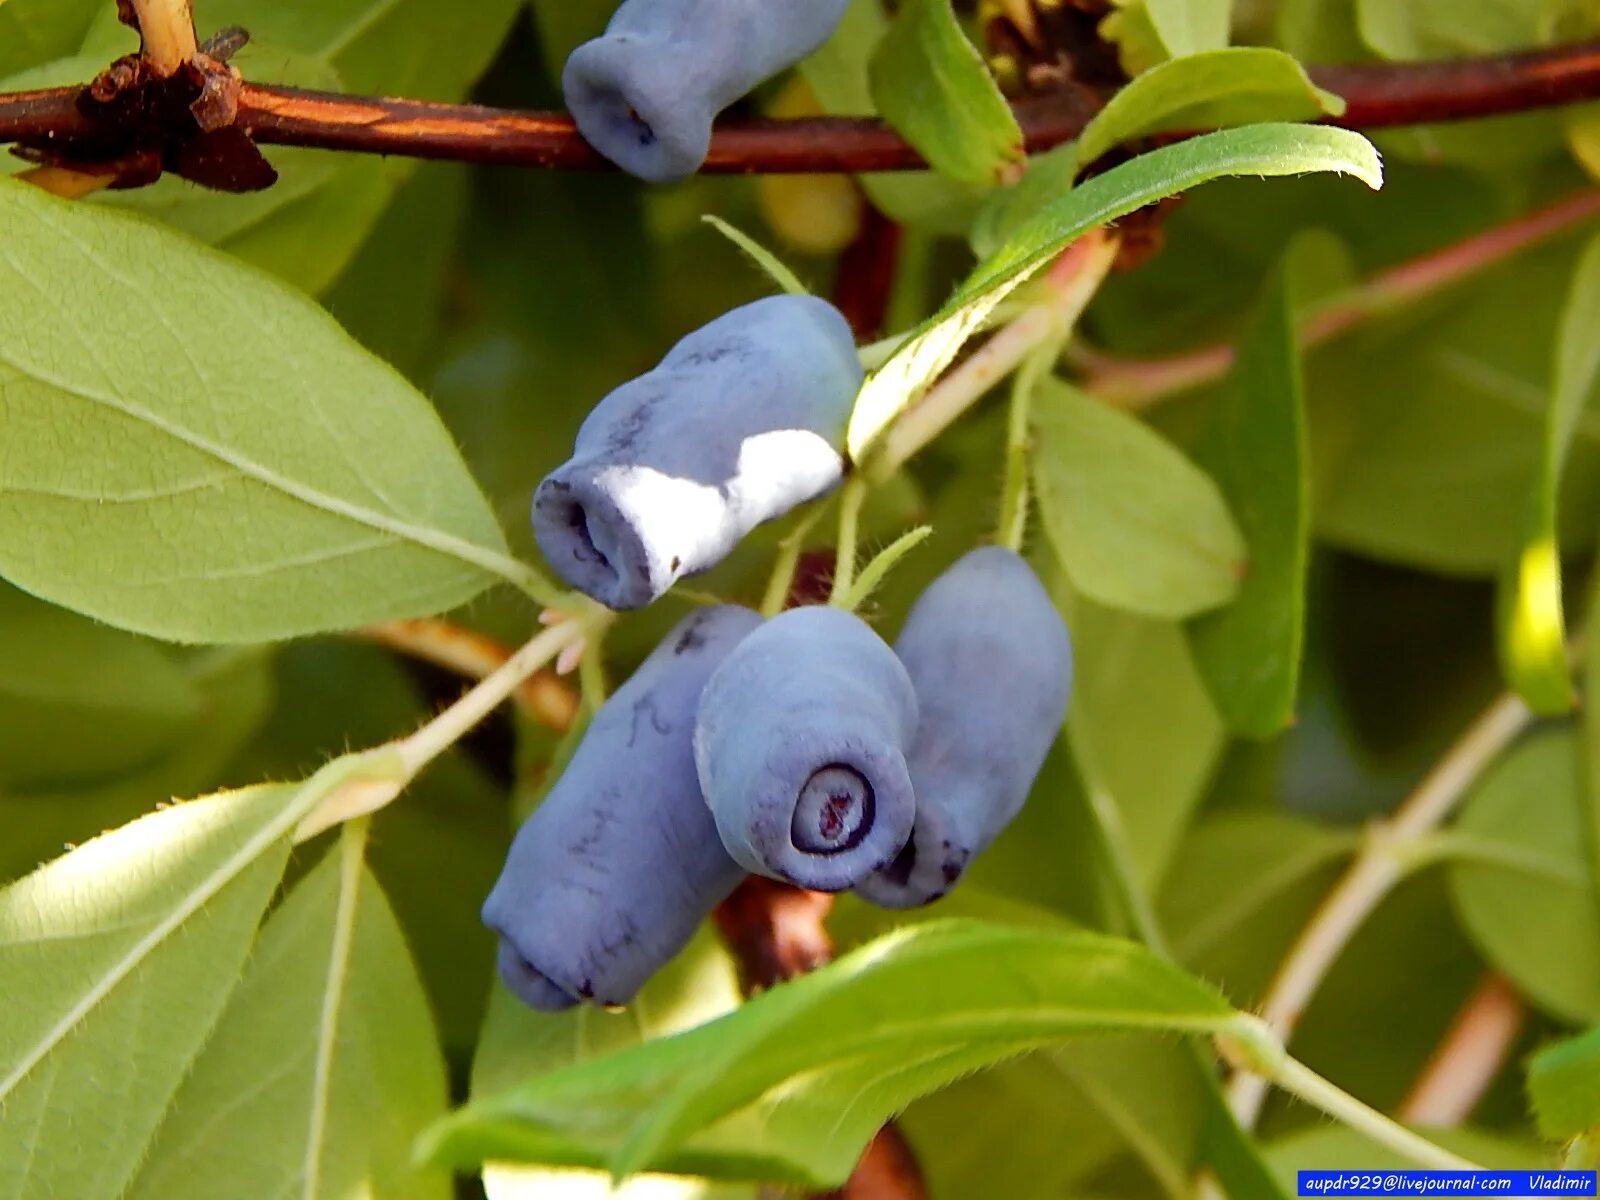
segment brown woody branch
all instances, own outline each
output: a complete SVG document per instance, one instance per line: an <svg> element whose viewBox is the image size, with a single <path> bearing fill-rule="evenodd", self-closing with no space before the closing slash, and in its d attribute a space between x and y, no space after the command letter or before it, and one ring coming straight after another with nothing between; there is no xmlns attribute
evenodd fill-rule
<svg viewBox="0 0 1600 1200"><path fill-rule="evenodd" d="M416 100L349 96L245 83L239 92L237 126L257 142L435 159L558 169L612 169L580 137L567 114L432 103ZM1314 81L1347 99L1347 112L1329 123L1362 130L1517 113L1600 98L1600 41L1516 53L1436 62L1312 67ZM729 120L719 123L704 170L716 173L850 172L916 169L927 165L914 150L880 119L817 117L786 120ZM104 128L81 103L82 88L0 95L0 140L68 152L76 142L104 146ZM1045 150L1075 138L1092 114L1082 98L1069 95L1020 101L1016 109L1029 152Z"/></svg>

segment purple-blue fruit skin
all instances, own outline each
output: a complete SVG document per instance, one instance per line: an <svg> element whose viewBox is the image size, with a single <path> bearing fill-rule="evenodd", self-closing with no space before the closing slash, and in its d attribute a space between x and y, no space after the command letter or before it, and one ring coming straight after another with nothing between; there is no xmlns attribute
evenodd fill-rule
<svg viewBox="0 0 1600 1200"><path fill-rule="evenodd" d="M917 691L921 721L908 760L919 808L914 832L902 856L855 888L857 895L890 909L916 907L945 895L972 859L991 844L1020 811L1065 717L1072 679L1072 653L1068 631L1044 587L1024 559L1002 547L984 547L968 553L933 583L916 602L894 647Z"/></svg>
<svg viewBox="0 0 1600 1200"><path fill-rule="evenodd" d="M688 943L702 919L735 888L745 872L726 854L700 792L692 749L693 724L701 692L714 670L745 635L760 625L760 616L744 607L724 606L699 610L679 624L597 713L562 776L517 834L502 873L483 908L483 921L501 936L499 972L511 991L533 1008L555 1012L584 1000L608 1007L627 1003L650 976Z"/></svg>
<svg viewBox="0 0 1600 1200"><path fill-rule="evenodd" d="M614 609L637 609L656 599L681 577L715 566L753 527L835 487L843 476L843 436L863 376L849 326L837 309L814 297L784 295L768 298L733 310L679 341L655 369L608 394L579 429L572 458L545 478L535 493L532 518L536 539L553 568L572 586Z"/></svg>
<svg viewBox="0 0 1600 1200"><path fill-rule="evenodd" d="M566 102L584 138L600 153L635 176L657 184L681 180L697 171L707 156L713 120L719 112L764 81L811 54L827 40L848 6L848 0L627 0L615 12L604 35L579 47L567 60L562 81Z"/></svg>
<svg viewBox="0 0 1600 1200"><path fill-rule="evenodd" d="M918 704L909 677L890 648L859 618L833 608L805 607L782 613L745 639L716 672L702 697L695 733L695 755L704 795L729 854L747 870L813 890L840 891L851 887L901 852L913 825L915 802L905 756L917 728ZM835 852L810 852L795 843L795 812L802 792L812 776L837 766L855 772L871 786L871 802L859 841Z"/></svg>

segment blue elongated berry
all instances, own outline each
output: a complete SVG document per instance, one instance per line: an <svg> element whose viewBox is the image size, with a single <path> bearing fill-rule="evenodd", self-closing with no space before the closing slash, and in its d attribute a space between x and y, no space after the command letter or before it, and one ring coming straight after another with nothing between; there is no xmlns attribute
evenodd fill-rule
<svg viewBox="0 0 1600 1200"><path fill-rule="evenodd" d="M657 598L679 578L714 566L754 527L836 486L843 474L843 435L862 376L849 327L836 308L813 297L775 296L735 309L684 338L649 372L614 390L595 407L578 432L573 457L543 480L535 494L532 517L536 539L555 570L571 585L614 609L637 609Z"/></svg>
<svg viewBox="0 0 1600 1200"><path fill-rule="evenodd" d="M500 935L499 971L512 992L535 1009L557 1011L585 1000L610 1007L628 1002L649 977L687 944L701 920L731 892L745 873L726 853L701 795L692 752L693 725L700 696L713 671L741 639L761 622L750 609L726 606L699 610L679 624L597 713L563 775L516 835L505 867L483 908L483 922Z"/></svg>
<svg viewBox="0 0 1600 1200"><path fill-rule="evenodd" d="M1018 814L1063 723L1071 684L1072 658L1069 635L1051 599L1027 563L1008 549L986 546L968 553L933 583L917 601L894 648L913 682L921 719L908 761L918 806L915 828L901 855L857 886L855 892L875 904L898 909L926 904L946 893L976 855L984 850Z"/></svg>
<svg viewBox="0 0 1600 1200"><path fill-rule="evenodd" d="M564 97L582 135L600 153L634 175L653 182L673 182L696 172L707 156L713 119L720 111L762 82L818 49L841 20L847 0L627 0L615 12L604 35L579 47L568 59L563 75Z"/></svg>
<svg viewBox="0 0 1600 1200"><path fill-rule="evenodd" d="M917 700L904 668L889 647L857 617L831 608L809 607L786 611L746 638L716 671L702 698L695 733L695 756L704 795L729 854L747 870L808 888L827 891L846 890L897 857L912 830L915 802L905 758L917 725Z"/></svg>

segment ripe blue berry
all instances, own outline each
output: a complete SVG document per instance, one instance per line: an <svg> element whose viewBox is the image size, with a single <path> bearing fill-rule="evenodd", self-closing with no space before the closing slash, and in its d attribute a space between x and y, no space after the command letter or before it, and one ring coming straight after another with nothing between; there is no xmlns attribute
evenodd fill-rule
<svg viewBox="0 0 1600 1200"><path fill-rule="evenodd" d="M728 606L699 610L679 624L598 712L561 778L517 833L507 863L482 912L485 923L500 935L499 970L509 989L533 1008L554 1012L587 999L601 1005L622 1005L689 941L701 920L735 887L745 872L726 854L700 792L692 748L693 724L701 693L716 666L761 619L751 610Z"/></svg>
<svg viewBox="0 0 1600 1200"><path fill-rule="evenodd" d="M716 671L702 698L695 733L695 756L704 795L729 854L746 869L809 889L844 891L896 857L910 834L916 806L904 755L917 725L917 701L906 671L886 644L857 617L832 608L810 607L787 611L747 637Z"/></svg>
<svg viewBox="0 0 1600 1200"><path fill-rule="evenodd" d="M653 182L673 182L694 173L706 159L714 116L760 83L809 55L830 37L849 0L627 0L615 12L604 35L579 47L569 58L563 74L564 96L582 135L600 153L634 175Z"/></svg>
<svg viewBox="0 0 1600 1200"><path fill-rule="evenodd" d="M682 576L713 567L754 527L836 486L843 472L843 433L863 377L848 324L834 307L813 297L778 295L735 309L679 341L655 369L613 391L596 406L578 432L573 457L539 484L531 513L536 538L553 567L568 583L614 609L634 609L652 602Z"/></svg>
<svg viewBox="0 0 1600 1200"><path fill-rule="evenodd" d="M1072 656L1068 632L1048 594L1024 559L998 546L970 551L919 597L894 648L916 690L921 720L908 760L918 804L915 828L901 855L855 888L863 898L888 908L906 908L928 903L946 893L976 855L985 849L1019 813L1064 719L1071 682Z"/></svg>

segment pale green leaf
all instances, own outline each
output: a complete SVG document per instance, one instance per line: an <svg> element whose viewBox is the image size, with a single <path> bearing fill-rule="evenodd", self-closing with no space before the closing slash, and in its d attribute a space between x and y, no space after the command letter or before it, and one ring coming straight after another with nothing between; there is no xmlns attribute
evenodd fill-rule
<svg viewBox="0 0 1600 1200"><path fill-rule="evenodd" d="M1498 600L1498 626L1501 661L1509 681L1535 711L1552 715L1570 710L1576 699L1567 657L1558 518L1562 476L1578 427L1600 385L1600 341L1593 333L1600 325L1600 237L1595 237L1580 256L1561 317L1555 359L1553 391L1545 416L1542 454L1527 508L1526 531L1518 552L1501 572Z"/></svg>
<svg viewBox="0 0 1600 1200"><path fill-rule="evenodd" d="M1038 442L1033 458L1035 486L1044 526L1063 568L1076 589L1103 605L1151 617L1179 619L1219 606L1237 595L1245 570L1247 546L1215 482L1158 433L1132 415L1100 403L1061 380L1045 380L1033 409Z"/></svg>
<svg viewBox="0 0 1600 1200"><path fill-rule="evenodd" d="M470 598L500 578L529 584L533 571L509 558L495 520L434 411L398 374L363 351L308 300L266 276L147 221L51 197L25 185L0 182L0 223L9 233L0 261L0 501L0 571L34 593L123 627L176 640L249 642L443 610Z"/></svg>
<svg viewBox="0 0 1600 1200"><path fill-rule="evenodd" d="M133 770L165 752L199 717L202 703L199 689L168 653L150 642L106 628L0 583L0 792L70 785Z"/></svg>
<svg viewBox="0 0 1600 1200"><path fill-rule="evenodd" d="M375 759L337 761L303 785L268 786L177 805L96 840L0 891L0 973L7 981L7 1019L0 1023L0 1195L10 1199L120 1195L172 1095L234 987L260 916L284 867L294 824L325 795L360 772L376 770Z"/></svg>
<svg viewBox="0 0 1600 1200"><path fill-rule="evenodd" d="M1387 59L1445 58L1531 47L1537 43L1541 15L1540 5L1529 0L1363 0L1355 0L1361 36L1372 49Z"/></svg>
<svg viewBox="0 0 1600 1200"><path fill-rule="evenodd" d="M1141 881L1152 890L1169 867L1227 743L1224 726L1194 666L1179 626L1105 608L1058 584L1054 590L1072 628L1075 653L1074 693L1067 720L1067 738L1085 788L1103 791L1115 805ZM1160 755L1149 752L1154 743L1162 746Z"/></svg>
<svg viewBox="0 0 1600 1200"><path fill-rule="evenodd" d="M1089 180L1041 210L1015 232L997 253L981 264L941 309L917 327L887 363L868 379L853 413L847 442L857 460L904 408L916 398L949 363L1005 298L1081 234L1155 201L1219 177L1231 175L1284 176L1324 170L1352 174L1375 188L1381 186L1381 166L1374 148L1358 134L1322 127L1263 124L1206 135L1145 154Z"/></svg>
<svg viewBox="0 0 1600 1200"><path fill-rule="evenodd" d="M1233 0L1113 0L1116 10L1101 23L1100 36L1117 45L1120 59L1128 73L1135 76L1152 69L1166 59L1175 59L1225 47L1228 42Z"/></svg>
<svg viewBox="0 0 1600 1200"><path fill-rule="evenodd" d="M983 60L963 32L948 0L905 0L872 57L869 70L871 92L879 112L941 173L958 181L976 184L994 183L1023 160L1023 139L1021 129Z"/></svg>
<svg viewBox="0 0 1600 1200"><path fill-rule="evenodd" d="M434 1161L461 1163L493 1158L606 1167L620 1174L646 1169L826 1187L841 1183L884 1118L914 1099L980 1067L1081 1033L1144 1030L1208 1033L1227 1026L1235 1014L1213 991L1135 945L1097 935L1008 928L974 922L933 922L890 935L811 975L764 994L735 1013L698 1029L543 1076L505 1094L475 1102L433 1131L425 1150Z"/></svg>
<svg viewBox="0 0 1600 1200"><path fill-rule="evenodd" d="M126 1200L209 1200L219 1196L292 1195L307 1200L440 1200L452 1194L447 1176L412 1167L409 1146L419 1130L445 1112L447 1095L446 1072L428 1003L392 910L362 858L362 838L350 834L295 888L265 926L238 987L172 1104Z"/></svg>
<svg viewBox="0 0 1600 1200"><path fill-rule="evenodd" d="M1600 1027L1582 1036L1568 1039L1543 1048L1528 1064L1527 1090L1542 1133L1551 1140L1566 1140L1600 1128Z"/></svg>
<svg viewBox="0 0 1600 1200"><path fill-rule="evenodd" d="M704 214L702 219L735 245L741 251L787 295L808 295L809 291L788 266L773 253L743 231L714 214Z"/></svg>
<svg viewBox="0 0 1600 1200"><path fill-rule="evenodd" d="M1214 130L1263 121L1307 121L1344 111L1341 99L1315 86L1298 62L1284 52L1266 48L1240 48L1207 51L1167 62L1144 73L1114 95L1087 126L1075 145L1078 165L1090 164L1119 144L1158 132Z"/></svg>
<svg viewBox="0 0 1600 1200"><path fill-rule="evenodd" d="M1347 830L1321 826L1278 812L1221 813L1204 821L1184 840L1159 893L1158 912L1179 962L1225 984L1233 995L1247 995L1247 981L1238 968L1240 956L1273 955L1297 932L1306 912L1325 891L1332 873L1357 848L1357 835Z"/></svg>
<svg viewBox="0 0 1600 1200"><path fill-rule="evenodd" d="M1268 289L1260 311L1241 342L1236 366L1217 394L1195 455L1216 481L1244 533L1250 560L1237 598L1224 609L1200 617L1188 626L1189 640L1198 667L1220 712L1237 732L1262 739L1277 733L1294 719L1304 641L1310 517L1309 468L1301 358L1297 340L1294 249Z"/></svg>
<svg viewBox="0 0 1600 1200"><path fill-rule="evenodd" d="M584 1006L555 1015L530 1011L497 983L491 994L488 1014L473 1063L472 1096L491 1096L545 1072L580 1063L694 1027L729 1012L741 1002L738 984L729 954L709 929L703 929L691 945L652 978L629 1008L616 1014ZM603 1172L577 1169L557 1170L499 1162L486 1163L482 1180L489 1200L605 1200L612 1195L610 1178ZM615 1193L617 1200L755 1200L751 1188L655 1175L633 1177Z"/></svg>
<svg viewBox="0 0 1600 1200"><path fill-rule="evenodd" d="M100 0L10 0L0 10L0 77L5 77L68 55L76 50L90 24L105 9ZM87 82L87 75L79 81Z"/></svg>
<svg viewBox="0 0 1600 1200"><path fill-rule="evenodd" d="M877 115L869 74L872 57L890 25L880 0L851 0L830 40L799 65L799 71L828 114L864 116ZM964 185L933 171L875 173L857 177L873 204L892 219L931 232L961 237L988 186Z"/></svg>
<svg viewBox="0 0 1600 1200"><path fill-rule="evenodd" d="M1469 797L1452 839L1444 842L1453 857L1449 870L1454 899L1465 928L1487 959L1539 1005L1569 1020L1600 1020L1600 913L1588 875L1579 809L1578 746L1571 730L1546 731L1517 747L1487 773Z"/></svg>
<svg viewBox="0 0 1600 1200"><path fill-rule="evenodd" d="M1368 330L1309 355L1306 374L1316 533L1321 539L1368 556L1448 575L1495 575L1516 552L1523 538L1530 482L1537 474L1551 389L1552 342L1581 243L1568 237L1544 249L1532 250L1424 307L1374 320ZM1586 411L1579 420L1564 477L1560 525L1564 554L1591 546L1600 509L1600 413Z"/></svg>

